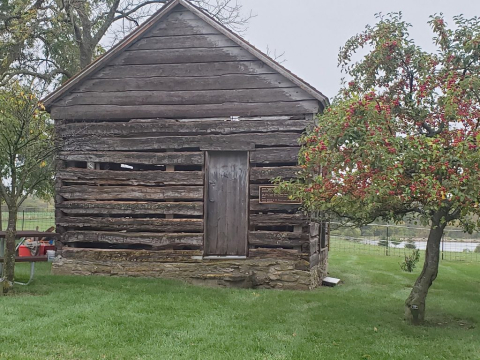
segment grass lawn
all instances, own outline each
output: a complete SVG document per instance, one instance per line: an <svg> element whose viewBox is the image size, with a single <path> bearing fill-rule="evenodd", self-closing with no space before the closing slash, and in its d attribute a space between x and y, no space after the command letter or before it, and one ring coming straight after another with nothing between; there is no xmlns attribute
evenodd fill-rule
<svg viewBox="0 0 480 360"><path fill-rule="evenodd" d="M413 327L403 322L403 303L417 274L402 273L398 266L399 258L333 253L330 259L330 275L341 278L345 283L335 288L321 288L311 292L216 289L189 286L178 282L151 279L50 276L47 264L41 264L35 282L27 287L17 287L16 295L0 298L0 359L292 359L480 359L480 263L442 262L439 277L430 292L428 302L428 322L425 326ZM26 279L28 270L22 263L17 274Z"/></svg>

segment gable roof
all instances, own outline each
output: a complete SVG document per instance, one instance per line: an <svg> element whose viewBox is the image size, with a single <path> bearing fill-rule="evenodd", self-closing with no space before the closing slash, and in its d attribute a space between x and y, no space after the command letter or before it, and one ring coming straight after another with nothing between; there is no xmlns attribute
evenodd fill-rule
<svg viewBox="0 0 480 360"><path fill-rule="evenodd" d="M280 64L261 51L256 48L244 39L217 21L203 10L186 0L173 0L166 4L149 19L107 52L76 75L59 88L43 99L45 107L49 111L54 102L70 91L72 88L90 75L104 66L111 60L121 53L134 42L140 38L178 5L182 5L228 38L286 78L319 101L324 109L329 103L328 98L315 88L288 70Z"/></svg>

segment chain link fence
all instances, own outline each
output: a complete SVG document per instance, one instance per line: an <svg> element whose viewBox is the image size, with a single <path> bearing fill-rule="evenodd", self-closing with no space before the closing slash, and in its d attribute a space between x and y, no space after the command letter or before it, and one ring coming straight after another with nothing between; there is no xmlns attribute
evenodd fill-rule
<svg viewBox="0 0 480 360"><path fill-rule="evenodd" d="M35 230L44 231L51 227L55 225L55 221L54 210L53 206L42 208L34 208L26 207L22 209L18 212L17 225L17 230ZM6 207L2 205L1 210L1 230L5 230L7 226L8 216L8 212Z"/></svg>
<svg viewBox="0 0 480 360"><path fill-rule="evenodd" d="M372 224L360 228L346 227L340 227L339 224L331 223L330 251L338 251L378 255L403 257L411 254L413 249L425 250L430 228L406 225L392 225ZM441 259L446 260L469 261L480 261L480 233L469 234L464 232L460 229L450 227L446 229L441 245Z"/></svg>

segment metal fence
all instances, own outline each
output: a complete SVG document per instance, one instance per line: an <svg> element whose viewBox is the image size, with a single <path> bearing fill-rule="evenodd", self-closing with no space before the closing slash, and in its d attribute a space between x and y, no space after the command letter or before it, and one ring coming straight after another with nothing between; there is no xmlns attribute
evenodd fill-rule
<svg viewBox="0 0 480 360"><path fill-rule="evenodd" d="M54 209L53 207L37 208L33 208L25 207L19 211L17 221L17 230L37 230L44 231L51 227L55 225ZM5 230L7 225L8 217L8 212L6 208L2 206L1 209L1 230Z"/></svg>
<svg viewBox="0 0 480 360"><path fill-rule="evenodd" d="M330 251L337 251L378 255L403 257L410 254L413 249L425 250L429 229L425 227L406 225L395 225L371 224L361 228L341 227L335 223L331 223ZM446 260L471 261L480 261L480 233L468 234L457 228L447 228L441 244L441 259ZM17 222L17 230L37 230L44 231L55 225L54 207L38 208L26 208L19 210ZM8 218L6 208L2 206L1 211L1 230L5 230Z"/></svg>
<svg viewBox="0 0 480 360"><path fill-rule="evenodd" d="M337 224L333 223L331 227L330 251L338 251L378 255L403 257L412 253L413 249L425 250L429 232L429 228L417 226L403 225L394 225L372 224L361 228L345 227L341 227ZM469 261L480 261L480 233L468 234L457 228L446 228L444 236L441 243L441 259L446 260Z"/></svg>

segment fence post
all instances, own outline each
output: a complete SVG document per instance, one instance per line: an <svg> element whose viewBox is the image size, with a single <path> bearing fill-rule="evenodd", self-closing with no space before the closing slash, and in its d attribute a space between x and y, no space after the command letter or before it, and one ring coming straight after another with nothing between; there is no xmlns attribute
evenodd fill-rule
<svg viewBox="0 0 480 360"><path fill-rule="evenodd" d="M442 250L441 250L442 252L441 257L443 261L444 259L444 249L445 235L445 231L442 235L442 241L441 239L442 245Z"/></svg>
<svg viewBox="0 0 480 360"><path fill-rule="evenodd" d="M4 238L0 238L0 257L4 258L4 250L5 242ZM0 231L4 230L3 229L2 220L3 222L2 211L2 200L0 197ZM0 277L3 277L3 263L4 262L0 263Z"/></svg>
<svg viewBox="0 0 480 360"><path fill-rule="evenodd" d="M389 251L388 253L389 247L389 227L387 224L386 231L387 229L386 234L387 241L386 248L386 256L389 256Z"/></svg>
<svg viewBox="0 0 480 360"><path fill-rule="evenodd" d="M22 230L24 230L25 216L25 210L23 210L22 213Z"/></svg>

